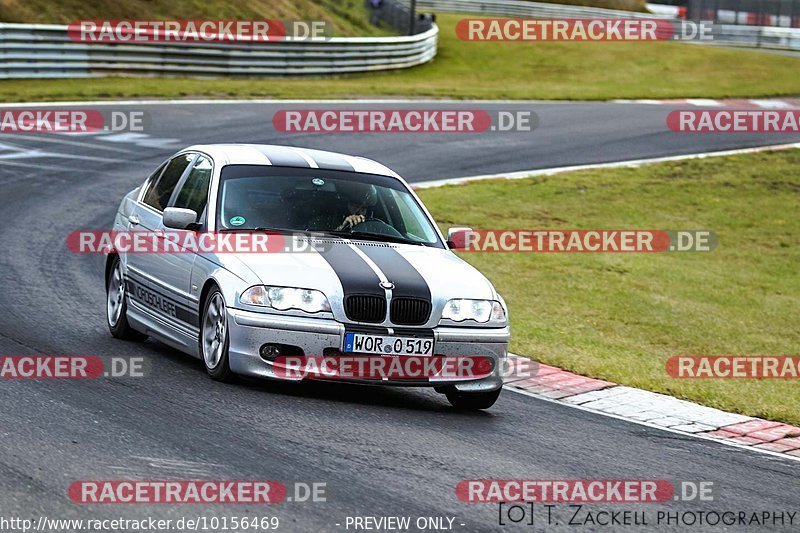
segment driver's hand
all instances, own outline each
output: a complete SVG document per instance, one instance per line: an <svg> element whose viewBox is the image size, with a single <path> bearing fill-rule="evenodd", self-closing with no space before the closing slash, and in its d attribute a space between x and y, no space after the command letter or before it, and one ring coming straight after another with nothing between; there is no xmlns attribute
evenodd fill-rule
<svg viewBox="0 0 800 533"><path fill-rule="evenodd" d="M336 230L342 230L348 227L352 228L353 227L364 222L366 219L365 215L358 214L354 215L350 215L346 217L341 225Z"/></svg>

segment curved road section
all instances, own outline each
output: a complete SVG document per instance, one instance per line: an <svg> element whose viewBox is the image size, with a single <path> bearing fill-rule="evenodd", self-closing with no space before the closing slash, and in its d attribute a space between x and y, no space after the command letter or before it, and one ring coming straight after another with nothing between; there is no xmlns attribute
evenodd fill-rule
<svg viewBox="0 0 800 533"><path fill-rule="evenodd" d="M69 254L64 238L71 230L108 228L121 195L140 183L159 162L183 145L216 142L282 143L375 157L414 181L796 142L799 136L752 134L686 135L669 132L664 123L670 107L623 104L459 104L464 109L533 109L540 122L534 132L487 132L479 134L284 134L273 130L272 113L309 104L251 104L102 106L148 113L146 132L90 135L0 134L0 178L4 201L0 216L0 309L0 355L55 354L144 357L148 371L144 379L0 381L0 517L99 518L278 516L284 531L355 531L348 516L451 517L454 531L595 530L597 525L568 526L573 509L561 503L554 512L559 524L548 523L544 507L536 506L535 526L499 524L498 505L461 502L455 486L464 479L666 479L674 481L714 481L715 502L668 502L657 504L592 504L582 510L646 510L649 525L630 529L684 530L681 522L655 524L656 511L781 512L798 510L797 480L800 467L794 462L649 428L506 391L491 411L467 414L452 411L444 398L432 392L324 384L294 386L253 381L227 386L207 379L201 363L154 341L137 344L112 340L104 323L103 258ZM73 481L100 479L191 479L272 480L326 484L326 502L287 502L272 506L78 505L66 495ZM313 108L399 107L388 103L364 106L317 104ZM414 103L404 107L458 107L440 103ZM693 530L720 530L720 526L694 525ZM788 521L762 530L790 529Z"/></svg>

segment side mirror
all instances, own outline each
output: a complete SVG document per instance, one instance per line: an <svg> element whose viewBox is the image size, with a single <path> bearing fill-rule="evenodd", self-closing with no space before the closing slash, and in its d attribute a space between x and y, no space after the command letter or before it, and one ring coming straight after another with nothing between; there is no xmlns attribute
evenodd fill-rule
<svg viewBox="0 0 800 533"><path fill-rule="evenodd" d="M196 229L197 225L196 223L198 215L194 210L182 208L168 207L163 212L163 225L168 228L184 230L185 229Z"/></svg>
<svg viewBox="0 0 800 533"><path fill-rule="evenodd" d="M466 227L453 227L448 229L447 244L450 249L466 249L466 235L473 230L472 228Z"/></svg>

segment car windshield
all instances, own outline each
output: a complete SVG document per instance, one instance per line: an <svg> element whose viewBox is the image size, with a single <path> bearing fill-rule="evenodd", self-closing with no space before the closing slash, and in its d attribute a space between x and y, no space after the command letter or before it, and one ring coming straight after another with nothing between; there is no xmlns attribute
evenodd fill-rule
<svg viewBox="0 0 800 533"><path fill-rule="evenodd" d="M229 165L222 169L217 208L217 227L220 231L249 230L259 229L292 232L317 232L345 237L443 247L433 226L415 198L399 180L391 177L332 170L289 168L257 165Z"/></svg>

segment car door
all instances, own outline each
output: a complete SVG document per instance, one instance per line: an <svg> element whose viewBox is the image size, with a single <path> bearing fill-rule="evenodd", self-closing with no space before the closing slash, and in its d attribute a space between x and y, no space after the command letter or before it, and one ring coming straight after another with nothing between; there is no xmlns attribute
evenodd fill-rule
<svg viewBox="0 0 800 533"><path fill-rule="evenodd" d="M200 232L207 229L206 219L210 185L213 173L213 164L211 159L207 156L200 154L192 163L189 172L185 174L172 197L169 206L193 210L198 214L195 223L199 224ZM163 281L172 287L175 291L185 295L190 324L193 333L198 332L199 324L199 290L191 285L192 270L197 257L195 251L185 251L184 253L170 254L164 255L169 267L163 275ZM171 232L180 233L188 232L194 230L180 230L170 229Z"/></svg>
<svg viewBox="0 0 800 533"><path fill-rule="evenodd" d="M191 267L186 268L186 259L177 254L153 253L133 253L128 255L128 294L138 307L151 316L185 334L196 334L196 321L188 309L188 286L180 281L189 278ZM198 153L183 153L171 159L157 180L150 183L143 191L134 213L130 218L130 230L135 231L160 232L165 231L162 218L163 210L169 206L179 185L190 172L194 161L198 158Z"/></svg>

